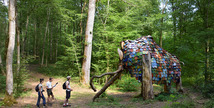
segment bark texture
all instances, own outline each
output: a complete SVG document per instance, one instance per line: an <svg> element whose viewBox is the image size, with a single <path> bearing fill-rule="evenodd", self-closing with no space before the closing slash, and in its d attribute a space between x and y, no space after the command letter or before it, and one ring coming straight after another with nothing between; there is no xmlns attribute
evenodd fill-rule
<svg viewBox="0 0 214 108"><path fill-rule="evenodd" d="M90 81L90 85L91 87L94 91L95 93L96 91L96 90L93 84L93 79L96 78L100 78L106 75L109 75L114 76L109 80L108 81L103 87L93 98L93 103L97 97L98 99L100 95L104 92L105 92L105 91L110 85L114 83L114 81L115 81L120 78L120 76L123 70L123 66L121 65L120 65L117 71L113 72L105 73L99 76L93 76Z"/></svg>
<svg viewBox="0 0 214 108"><path fill-rule="evenodd" d="M45 51L45 44L48 30L49 25L49 21L50 9L48 9L47 14L47 20L46 27L45 34L43 42L43 48L42 57L42 61L41 65L43 66L44 65L44 61Z"/></svg>
<svg viewBox="0 0 214 108"><path fill-rule="evenodd" d="M95 10L96 0L89 0L89 5L88 16L86 28L85 37L85 41L84 56L82 68L82 78L81 80L83 81L80 81L84 84L89 84L90 79L90 75L91 59L92 48L93 32L94 20L95 14Z"/></svg>
<svg viewBox="0 0 214 108"><path fill-rule="evenodd" d="M16 0L10 0L9 3L9 13L8 11L9 15L9 39L7 52L6 59L6 70L7 74L6 79L6 94L4 100L4 101L6 105L12 105L14 103L13 92L13 71L12 69L13 55L15 43L16 26L16 21L15 12L16 12L15 10Z"/></svg>
<svg viewBox="0 0 214 108"><path fill-rule="evenodd" d="M154 97L153 91L152 78L151 63L151 57L149 52L147 55L143 56L143 71L142 82L141 93L142 95L144 100L151 99L155 98Z"/></svg>

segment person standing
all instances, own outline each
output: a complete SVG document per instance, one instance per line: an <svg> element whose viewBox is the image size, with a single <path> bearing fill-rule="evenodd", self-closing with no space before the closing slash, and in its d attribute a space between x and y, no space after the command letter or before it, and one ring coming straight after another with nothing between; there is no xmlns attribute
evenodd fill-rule
<svg viewBox="0 0 214 108"><path fill-rule="evenodd" d="M54 96L52 90L54 87L52 85L53 78L49 78L49 80L46 84L47 93L48 97L47 101L48 103L52 101L53 98L54 100ZM52 96L52 99L49 97Z"/></svg>
<svg viewBox="0 0 214 108"><path fill-rule="evenodd" d="M70 106L72 105L68 104L68 100L70 97L70 92L74 90L71 89L70 82L71 77L69 76L67 76L67 81L65 82L66 86L66 98L64 102L63 107Z"/></svg>
<svg viewBox="0 0 214 108"><path fill-rule="evenodd" d="M38 96L37 104L36 104L38 108L40 108L39 103L40 105L40 100L42 97L43 101L43 107L47 106L46 105L46 101L44 96L43 93L44 92L42 84L44 81L44 79L42 77L40 80L40 84L37 86L39 87Z"/></svg>

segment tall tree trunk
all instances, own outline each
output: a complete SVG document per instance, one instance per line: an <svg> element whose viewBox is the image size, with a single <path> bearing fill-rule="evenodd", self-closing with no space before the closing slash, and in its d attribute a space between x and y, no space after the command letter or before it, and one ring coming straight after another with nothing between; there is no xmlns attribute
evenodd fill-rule
<svg viewBox="0 0 214 108"><path fill-rule="evenodd" d="M17 76L19 74L20 68L20 32L18 20L18 16L16 19L16 26L17 40L17 67L16 72L17 70ZM17 8L17 6L16 9L16 16L18 15L17 11L18 13Z"/></svg>
<svg viewBox="0 0 214 108"><path fill-rule="evenodd" d="M83 7L82 4L82 0L81 1L81 13L80 26L80 35L82 36L83 29L82 22L82 18L84 9L86 5L86 1L85 0Z"/></svg>
<svg viewBox="0 0 214 108"><path fill-rule="evenodd" d="M107 15L104 22L104 33L106 34L106 25L108 17L109 12L110 0L108 0L107 4L107 8L106 13ZM109 65L110 59L108 47L106 47L106 52L107 66L106 71L109 72L110 65L109 67ZM106 44L108 44L108 36L106 35ZM106 83L108 79L106 75Z"/></svg>
<svg viewBox="0 0 214 108"><path fill-rule="evenodd" d="M162 16L161 21L161 26L160 30L161 28L160 32L159 43L160 47L162 47L162 38L163 32L162 34L163 30L163 24L164 20L163 22L163 16ZM163 9L162 10L162 14L163 15L166 7L168 3L168 0L167 0Z"/></svg>
<svg viewBox="0 0 214 108"><path fill-rule="evenodd" d="M176 16L174 12L175 12L175 1L173 0L171 0L172 8L172 12L173 12L172 16L173 22L173 38L174 42L173 46L174 50L174 54L176 51Z"/></svg>
<svg viewBox="0 0 214 108"><path fill-rule="evenodd" d="M55 57L57 63L58 50L58 40L59 40L57 36L56 41L56 52ZM61 37L62 31L61 25L62 27L61 21L60 23L60 36L58 37Z"/></svg>
<svg viewBox="0 0 214 108"><path fill-rule="evenodd" d="M95 10L96 0L89 0L89 5L88 16L86 29L85 38L85 42L84 57L82 68L82 83L85 84L89 84L90 79L90 75L91 59L92 48L93 32L94 20L95 14Z"/></svg>
<svg viewBox="0 0 214 108"><path fill-rule="evenodd" d="M48 58L49 53L48 53L50 48L48 47L50 46L49 39L49 27L48 29L48 38L47 36L48 40L47 39L48 43L47 41L46 52L46 66L45 64L46 68L48 64L48 60L49 56Z"/></svg>
<svg viewBox="0 0 214 108"><path fill-rule="evenodd" d="M154 97L153 91L152 78L151 63L151 56L149 52L147 55L143 55L143 61L142 59L143 63L143 73L142 80L141 93L143 97L145 100L148 99L153 99Z"/></svg>
<svg viewBox="0 0 214 108"><path fill-rule="evenodd" d="M35 35L34 40L34 55L35 57L37 53L36 52L37 48L36 50L37 42L37 25L35 20L34 25L34 37Z"/></svg>
<svg viewBox="0 0 214 108"><path fill-rule="evenodd" d="M26 24L25 27L26 25L25 29L26 27L25 33L25 37L22 38L23 43L22 44L22 56L26 55L25 54L25 46L27 38L28 29L29 21L29 16L27 16Z"/></svg>
<svg viewBox="0 0 214 108"><path fill-rule="evenodd" d="M52 44L53 40L53 25L54 25L52 21L51 32L50 45L50 60L52 61L53 54L52 50L53 46Z"/></svg>
<svg viewBox="0 0 214 108"><path fill-rule="evenodd" d="M208 79L210 78L210 74L209 70L210 72L209 67L210 69L209 64L210 62L209 61L210 57L209 59L210 53L209 55L210 49L210 38L209 33L207 36L206 34L206 38L207 40L205 42L205 58L206 56L205 61L205 83L209 83L207 82L212 79ZM205 5L206 6L205 9L204 15L205 19L204 17L204 23L205 29L208 29L209 27L209 23L208 25L209 21L208 23L209 17L209 7L210 3L209 5L209 0L208 0Z"/></svg>
<svg viewBox="0 0 214 108"><path fill-rule="evenodd" d="M8 11L9 15L9 41L7 53L6 62L6 70L7 74L6 79L6 94L4 100L5 105L12 105L14 103L13 92L13 72L12 67L13 59L13 55L15 43L16 26L16 23L15 18L16 20L15 14L16 10L15 8L16 4L16 0L10 0L9 3L9 13Z"/></svg>
<svg viewBox="0 0 214 108"><path fill-rule="evenodd" d="M42 60L41 64L43 67L44 63L45 49L45 45L47 33L48 31L49 19L50 11L50 7L47 11L47 21L46 26L45 35L43 41L43 46L42 50L43 48L42 56Z"/></svg>

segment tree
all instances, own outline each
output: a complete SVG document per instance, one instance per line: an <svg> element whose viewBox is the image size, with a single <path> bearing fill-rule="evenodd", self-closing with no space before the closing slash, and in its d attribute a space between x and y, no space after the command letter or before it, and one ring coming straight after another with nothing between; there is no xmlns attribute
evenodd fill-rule
<svg viewBox="0 0 214 108"><path fill-rule="evenodd" d="M90 78L90 74L91 60L92 46L93 32L94 20L95 14L95 10L96 0L89 0L88 18L87 21L85 36L85 43L84 54L84 58L82 68L82 83L85 84L89 84Z"/></svg>
<svg viewBox="0 0 214 108"><path fill-rule="evenodd" d="M9 40L7 53L6 60L6 70L7 74L6 81L6 94L4 99L4 103L7 105L12 105L15 101L14 102L13 91L13 72L12 67L13 59L13 55L15 43L16 26L16 16L15 18L16 9L15 4L16 6L16 0L9 0L9 12L8 10L9 16Z"/></svg>

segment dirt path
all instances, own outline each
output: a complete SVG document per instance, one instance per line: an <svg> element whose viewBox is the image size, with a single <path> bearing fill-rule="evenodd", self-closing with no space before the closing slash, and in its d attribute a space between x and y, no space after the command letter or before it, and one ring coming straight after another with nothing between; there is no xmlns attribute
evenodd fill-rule
<svg viewBox="0 0 214 108"><path fill-rule="evenodd" d="M26 96L18 98L17 100L18 104L15 105L11 108L15 108L20 107L20 108L27 107L36 107L37 97L38 95L36 91L34 90L36 85L39 83L39 78L44 78L45 82L43 85L44 87L47 81L48 81L49 77L37 72L36 71L38 67L37 65L31 65L29 69L30 71L30 77L28 81L26 82L25 86L26 88L31 90L26 95ZM91 102L91 99L95 93L90 89L85 87L83 87L79 84L71 81L71 86L74 91L72 92L71 93L71 97L69 101L72 105L72 107L81 107L81 106L85 107L84 105ZM54 78L52 84L54 84L57 82L59 82L57 86L53 89L53 92L55 96L56 100L53 101L51 106L48 106L46 107L61 108L65 98L65 90L62 89L62 84L65 82L66 78ZM47 100L47 94L48 93L44 92L44 96L46 97L46 102ZM41 102L39 103L42 103L42 99Z"/></svg>
<svg viewBox="0 0 214 108"><path fill-rule="evenodd" d="M92 99L95 94L89 87L85 87L81 86L78 82L71 81L71 86L73 90L71 93L71 97L69 101L70 102L72 106L70 107L75 108L92 108L90 107L97 108L112 108L116 107L137 108L158 108L167 107L165 106L171 104L171 102L163 101L158 101L152 100L144 101L140 99L133 98L140 93L136 92L126 92L112 91L107 89L108 98L105 98L97 99L98 102L92 102ZM35 92L34 88L39 82L39 78L44 78L46 83L47 82L49 77L37 72L38 65L32 65L29 67L30 73L30 77L28 81L26 82L25 87L30 90L27 94L17 99L18 103L11 108L36 108L37 96L37 92ZM66 79L64 78L57 77L56 79L55 77L52 84L55 84L56 82L60 82L59 83L53 90L56 100L53 101L52 104L47 106L47 108L63 108L62 105L65 98L65 90L62 89L62 85ZM199 108L203 106L204 102L204 100L202 104L196 102L201 102L202 99L197 98L198 94L190 93L189 92L191 91L186 90L189 98L187 99L191 99L197 103L197 108ZM45 96L47 101L47 94L48 93L44 92L44 96ZM185 101L184 99L177 101L180 102ZM44 82L43 87L45 84Z"/></svg>

